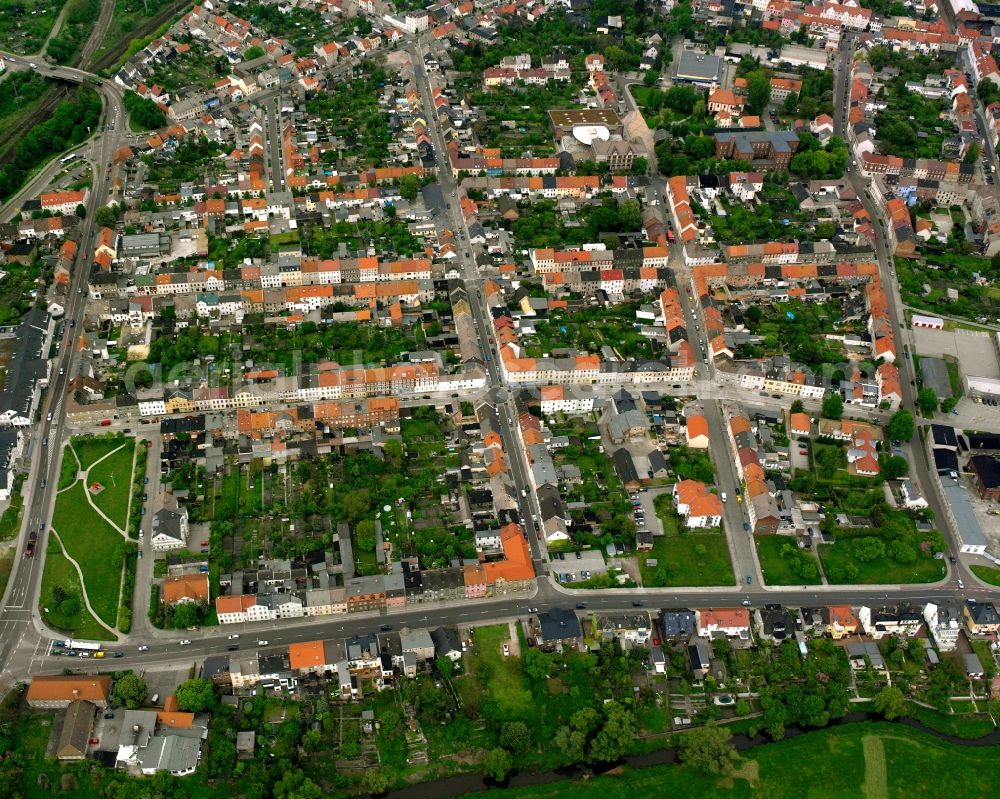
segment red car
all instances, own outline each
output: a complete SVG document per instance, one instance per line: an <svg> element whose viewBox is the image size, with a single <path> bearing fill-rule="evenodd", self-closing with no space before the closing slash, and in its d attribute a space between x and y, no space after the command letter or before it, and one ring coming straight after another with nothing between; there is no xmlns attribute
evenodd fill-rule
<svg viewBox="0 0 1000 799"><path fill-rule="evenodd" d="M89 744L95 745L99 743L99 739L95 737L96 738L90 738L89 740Z"/></svg>
<svg viewBox="0 0 1000 799"><path fill-rule="evenodd" d="M99 422L100 427L101 426L110 426L111 424L111 420L109 419L104 419Z"/></svg>
<svg viewBox="0 0 1000 799"><path fill-rule="evenodd" d="M208 540L204 540L201 542L201 546L207 546L209 545L209 541Z"/></svg>
<svg viewBox="0 0 1000 799"><path fill-rule="evenodd" d="M542 539L542 537L540 532L539 530L536 534L537 540L541 541Z"/></svg>

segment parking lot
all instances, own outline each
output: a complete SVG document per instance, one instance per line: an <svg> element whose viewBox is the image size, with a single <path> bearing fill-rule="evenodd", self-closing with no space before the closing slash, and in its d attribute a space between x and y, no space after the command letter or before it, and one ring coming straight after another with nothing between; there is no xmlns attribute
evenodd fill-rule
<svg viewBox="0 0 1000 799"><path fill-rule="evenodd" d="M928 355L940 357L948 355L959 360L961 373L992 378L1000 378L1000 368L992 338L988 333L961 329L949 331L915 328L911 330L918 355Z"/></svg>

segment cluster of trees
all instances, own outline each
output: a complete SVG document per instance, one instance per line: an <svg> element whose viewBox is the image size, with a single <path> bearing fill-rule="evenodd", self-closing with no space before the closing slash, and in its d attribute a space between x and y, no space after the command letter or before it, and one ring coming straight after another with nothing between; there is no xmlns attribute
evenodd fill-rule
<svg viewBox="0 0 1000 799"><path fill-rule="evenodd" d="M690 479L709 484L714 482L715 475L711 459L705 451L694 450L683 447L669 447L668 452L669 463L679 479Z"/></svg>
<svg viewBox="0 0 1000 799"><path fill-rule="evenodd" d="M864 536L853 539L851 543L852 554L859 562L869 562L883 559L887 556L901 564L911 564L917 560L917 550L905 540L896 539L886 542L881 538L873 536Z"/></svg>
<svg viewBox="0 0 1000 799"><path fill-rule="evenodd" d="M790 171L795 175L815 179L833 178L843 175L849 158L847 147L841 138L835 136L830 139L825 147L821 147L816 137L804 131L799 134L800 141L799 150L790 162Z"/></svg>
<svg viewBox="0 0 1000 799"><path fill-rule="evenodd" d="M838 391L831 391L824 396L821 407L821 413L824 418L835 420L839 420L843 417L844 402L842 397Z"/></svg>
<svg viewBox="0 0 1000 799"><path fill-rule="evenodd" d="M200 626L211 612L211 608L207 602L185 602L174 604L165 604L161 602L151 603L150 608L150 619L155 626L162 629L170 628L180 630Z"/></svg>
<svg viewBox="0 0 1000 799"><path fill-rule="evenodd" d="M677 175L698 174L723 168L716 165L714 140L701 132L703 124L675 123L670 128L671 135L655 145L660 172L668 177ZM749 168L749 163L744 163L740 166L735 166L738 162L734 162L733 169Z"/></svg>
<svg viewBox="0 0 1000 799"><path fill-rule="evenodd" d="M756 69L744 75L747 82L746 111L751 114L761 114L765 109L770 101L771 91L771 76L769 71L764 69Z"/></svg>
<svg viewBox="0 0 1000 799"><path fill-rule="evenodd" d="M51 602L61 616L70 619L78 615L82 608L81 596L74 586L66 586L57 584L52 587L51 596Z"/></svg>
<svg viewBox="0 0 1000 799"><path fill-rule="evenodd" d="M120 570L124 565L124 572L122 588L119 598L118 627L122 632L127 634L130 630L132 621L132 601L135 585L138 544L134 541L123 541L116 545L114 552L111 565L113 569Z"/></svg>
<svg viewBox="0 0 1000 799"><path fill-rule="evenodd" d="M71 0L62 25L57 35L49 41L46 53L58 64L69 65L74 63L91 33L100 13L100 0Z"/></svg>
<svg viewBox="0 0 1000 799"><path fill-rule="evenodd" d="M96 92L85 88L79 90L73 99L61 102L50 118L34 126L29 134L21 138L15 146L11 157L0 170L0 199L6 199L23 184L24 180L41 164L56 154L83 141L98 124L101 110L101 101Z"/></svg>
<svg viewBox="0 0 1000 799"><path fill-rule="evenodd" d="M780 555L794 574L806 583L815 582L819 576L818 566L815 557L800 549L795 545L786 543L781 548Z"/></svg>
<svg viewBox="0 0 1000 799"><path fill-rule="evenodd" d="M921 560L933 558L935 553L944 550L943 540L938 532L917 535L914 521L909 515L889 508L881 497L871 509L872 527L865 530L835 530L838 537L849 541L853 560L843 565L831 565L826 572L831 582L849 582L855 580L860 572L857 563L869 563L877 561L891 561L901 565L912 565Z"/></svg>
<svg viewBox="0 0 1000 799"><path fill-rule="evenodd" d="M829 70L821 71L807 69L803 72L801 92L791 92L782 103L782 113L809 120L823 113L832 115L834 111L833 93L834 89L834 72Z"/></svg>
<svg viewBox="0 0 1000 799"><path fill-rule="evenodd" d="M4 81L0 82L0 120L14 113L43 95L49 88L48 81L37 72L29 71L12 72Z"/></svg>
<svg viewBox="0 0 1000 799"><path fill-rule="evenodd" d="M800 240L807 237L806 228L814 222L814 218L802 214L793 196L783 186L767 185L760 198L762 203L752 208L734 202L724 201L726 216L715 216L699 206L696 210L699 216L712 217L712 226L718 240L724 242L744 242L786 240Z"/></svg>
<svg viewBox="0 0 1000 799"><path fill-rule="evenodd" d="M840 647L830 640L817 640L811 643L808 655L803 659L795 642L784 642L775 651L755 653L755 671L763 675L763 683L760 687L760 703L765 715L757 721L764 731L775 740L782 738L787 725L796 724L807 727L821 727L846 713L849 706L850 667ZM722 642L727 662L734 661L726 642Z"/></svg>
<svg viewBox="0 0 1000 799"><path fill-rule="evenodd" d="M141 97L133 91L126 91L123 99L124 105L129 115L130 121L134 127L143 130L154 130L166 126L166 116L162 109L152 100Z"/></svg>

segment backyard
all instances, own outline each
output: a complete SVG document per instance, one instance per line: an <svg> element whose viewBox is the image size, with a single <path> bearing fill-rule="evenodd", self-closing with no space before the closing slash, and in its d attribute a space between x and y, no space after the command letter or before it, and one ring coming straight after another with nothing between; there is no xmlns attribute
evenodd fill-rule
<svg viewBox="0 0 1000 799"><path fill-rule="evenodd" d="M573 348L581 351L598 352L604 345L609 345L625 359L653 359L664 349L637 331L636 312L644 301L652 301L651 296L635 301L625 302L608 308L593 306L582 307L554 312L548 320L538 321L535 325L535 333L522 339L528 357L541 357L561 348Z"/></svg>
<svg viewBox="0 0 1000 799"><path fill-rule="evenodd" d="M844 357L844 348L836 342L827 341L823 335L834 333L840 335L849 332L849 328L842 326L843 312L836 302L810 303L793 301L768 305L753 305L746 309L745 318L749 332L764 337L761 345L748 345L740 349L739 355L745 357L761 357L766 355L787 354L794 361L800 362L814 370L818 371L828 364L841 362Z"/></svg>
<svg viewBox="0 0 1000 799"><path fill-rule="evenodd" d="M736 581L732 567L726 535L721 529L695 530L683 529L681 521L669 506L669 495L661 495L656 503L659 520L663 526L665 536L655 537L652 550L638 553L637 558L641 572L643 585L647 587L675 587L733 585ZM651 560L657 561L655 566L646 565ZM660 501L662 496L667 502Z"/></svg>
<svg viewBox="0 0 1000 799"><path fill-rule="evenodd" d="M975 321L993 321L1000 315L1000 291L996 290L1000 277L1000 259L983 257L951 251L942 245L936 245L932 251L927 245L916 259L895 259L903 302L914 308ZM946 291L950 288L958 290L958 297L949 297ZM974 272L987 283L982 286L973 276Z"/></svg>
<svg viewBox="0 0 1000 799"><path fill-rule="evenodd" d="M608 456L595 436L599 435L597 425L590 419L575 417L550 426L554 436L568 436L570 445L554 451L553 462L557 469L567 465L575 465L580 471L580 483L566 486L562 496L567 503L584 502L586 508L573 510L573 543L580 546L592 546L612 540L624 541L633 538L635 531L630 502ZM588 524L592 525L592 532L585 531Z"/></svg>
<svg viewBox="0 0 1000 799"><path fill-rule="evenodd" d="M66 0L0 0L0 50L18 53L29 54L38 52L52 28Z"/></svg>
<svg viewBox="0 0 1000 799"><path fill-rule="evenodd" d="M226 572L251 566L260 555L296 559L332 544L332 535L341 521L349 523L354 541L353 552L361 574L377 572L375 522L381 523L384 539L402 556L417 555L425 567L448 565L451 559L475 557L471 530L455 522L440 501L446 471L459 467L462 458L451 440L454 430L447 419L432 409L417 408L401 421L404 449L397 440L386 443L384 460L367 451L313 457L284 467L256 460L244 466L232 466L205 484L204 475L185 465L175 473L174 488L189 488L193 499L207 491L205 500L189 502L192 522L211 522L211 569Z"/></svg>
<svg viewBox="0 0 1000 799"><path fill-rule="evenodd" d="M455 679L455 686L462 696L472 698L470 691L482 692L483 688L478 676L483 670L490 675L487 689L490 698L496 702L501 713L504 717L519 718L532 711L532 695L522 668L520 658L502 655L502 645L510 640L510 632L507 623L475 628L475 641L476 653L466 658L465 674ZM475 704L482 703L480 698Z"/></svg>

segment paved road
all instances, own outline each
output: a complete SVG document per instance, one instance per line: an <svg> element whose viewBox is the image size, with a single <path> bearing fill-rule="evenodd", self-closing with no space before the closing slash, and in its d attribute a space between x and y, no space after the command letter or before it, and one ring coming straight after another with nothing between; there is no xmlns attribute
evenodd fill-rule
<svg viewBox="0 0 1000 799"><path fill-rule="evenodd" d="M106 129L108 120L115 120L114 131L97 131L83 149L91 148L91 158L96 164L86 217L80 228L80 247L71 274L64 318L56 327L63 340L58 354L50 363L50 382L41 411L42 416L30 446L31 465L28 474L28 497L17 551L23 553L28 531L39 531L35 558L16 557L0 613L0 682L6 683L12 678L28 672L33 655L38 652L39 630L43 628L37 616L37 600L48 535L47 525L50 518L59 476L59 454L65 437L64 408L63 404L72 370L71 322L82 325L85 300L81 293L86 285L92 249L95 211L104 203L109 188L110 172L100 167L111 163L113 154L121 144L127 126L121 104L121 89L106 80L94 86L105 100L103 123ZM78 82L87 81L92 77L80 70L37 63L40 74ZM11 202L16 206L32 191L38 192L33 180Z"/></svg>
<svg viewBox="0 0 1000 799"><path fill-rule="evenodd" d="M867 212L878 225L875 246L882 284L889 299L889 310L898 351L902 356L905 345L911 353L915 351L911 335L905 324L905 316L890 254L887 249L885 216L867 192L869 181L854 167L848 167L847 177ZM848 33L843 40L839 54L834 94L835 112L835 125L838 135L846 136L851 67L855 48L854 36ZM944 520L948 518L944 511L944 504L938 492L936 483L931 474L926 452L917 433L911 443L911 472L923 490L935 519ZM912 360L901 356L897 361L903 398L902 407L908 409L919 422L925 422L915 406L915 373ZM978 584L978 580L960 561L949 570L951 583L957 587L958 580L962 579L969 584ZM951 552L960 552L960 542L948 524L939 525Z"/></svg>

